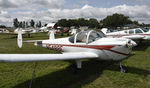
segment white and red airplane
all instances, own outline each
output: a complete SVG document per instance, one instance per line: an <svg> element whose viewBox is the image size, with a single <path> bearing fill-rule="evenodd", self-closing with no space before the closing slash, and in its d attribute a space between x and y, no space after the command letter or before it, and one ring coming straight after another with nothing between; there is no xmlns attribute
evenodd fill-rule
<svg viewBox="0 0 150 88"><path fill-rule="evenodd" d="M109 29L105 28L104 27L101 31L107 36L110 37L108 36L113 37L120 37L129 39L138 40L150 40L150 30L149 30L145 28L137 28L126 30L114 32L110 32Z"/></svg>
<svg viewBox="0 0 150 88"><path fill-rule="evenodd" d="M40 61L44 61L63 60L75 60L77 65L77 68L81 68L81 65L82 59L90 59L105 60L109 60L120 61L126 59L129 55L133 46L136 46L136 43L130 39L118 38L110 38L104 37L104 34L100 32L97 32L92 30L88 30L86 31L80 32L73 36L65 38L61 38L55 39L54 36L54 32L51 32L50 37L51 35L51 39L47 40L41 40L25 41L28 42L35 42L35 46L40 46L39 45L45 48L61 51L62 51L62 54L0 54L0 61L3 62L25 62ZM18 45L21 49L22 45L22 37L21 32L20 30L18 37ZM125 69L120 68L123 70ZM121 66L122 68L122 65Z"/></svg>

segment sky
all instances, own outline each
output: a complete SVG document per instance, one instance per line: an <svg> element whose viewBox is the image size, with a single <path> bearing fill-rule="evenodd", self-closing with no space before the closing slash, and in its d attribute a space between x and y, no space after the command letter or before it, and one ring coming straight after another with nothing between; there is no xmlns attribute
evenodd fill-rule
<svg viewBox="0 0 150 88"><path fill-rule="evenodd" d="M32 19L36 21L42 21L43 25L44 23L57 22L57 20L65 18L66 19L70 19L81 18L81 17L86 19L91 18L95 18L99 20L101 20L108 16L109 15L113 15L111 14L118 13L123 14L130 17L133 20L140 21L138 22L143 23L150 24L150 0L0 0L0 25L2 25L13 26L13 22L12 24L14 18L18 18L19 21L29 21Z"/></svg>

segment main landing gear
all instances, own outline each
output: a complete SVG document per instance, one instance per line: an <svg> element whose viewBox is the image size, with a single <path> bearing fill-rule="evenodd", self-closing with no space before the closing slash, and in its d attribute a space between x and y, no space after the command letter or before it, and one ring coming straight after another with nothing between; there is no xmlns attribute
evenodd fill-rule
<svg viewBox="0 0 150 88"><path fill-rule="evenodd" d="M76 60L76 64L73 64L69 66L69 70L70 72L75 74L79 72L82 67L82 61L80 60Z"/></svg>
<svg viewBox="0 0 150 88"><path fill-rule="evenodd" d="M120 72L125 73L129 72L128 71L126 67L122 65L121 61L120 63Z"/></svg>

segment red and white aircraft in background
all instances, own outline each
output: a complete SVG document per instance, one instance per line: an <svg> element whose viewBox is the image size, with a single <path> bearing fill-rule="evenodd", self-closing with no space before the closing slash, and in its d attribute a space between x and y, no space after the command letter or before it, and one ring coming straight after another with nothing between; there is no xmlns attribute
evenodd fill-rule
<svg viewBox="0 0 150 88"><path fill-rule="evenodd" d="M150 40L150 30L143 28L137 28L126 30L114 32L110 32L110 30L106 28L103 28L101 31L107 36L116 37L120 37L129 39L138 40Z"/></svg>
<svg viewBox="0 0 150 88"><path fill-rule="evenodd" d="M44 47L45 48L61 51L62 51L62 54L0 54L0 61L3 62L25 62L40 61L44 61L63 60L75 60L77 65L77 68L81 68L81 65L82 59L89 59L106 60L110 60L119 61L123 60L128 57L130 53L133 46L136 46L136 43L130 39L118 38L110 38L104 37L104 34L100 32L97 32L92 30L88 30L86 31L80 32L73 36L65 38L61 38L55 39L54 36L54 32L51 32L50 37L51 35L51 39L47 40L39 40L25 41L28 42L35 42L35 45ZM22 47L22 37L21 32L20 30L18 37L18 46L21 47ZM121 70L124 71L124 70L121 64Z"/></svg>

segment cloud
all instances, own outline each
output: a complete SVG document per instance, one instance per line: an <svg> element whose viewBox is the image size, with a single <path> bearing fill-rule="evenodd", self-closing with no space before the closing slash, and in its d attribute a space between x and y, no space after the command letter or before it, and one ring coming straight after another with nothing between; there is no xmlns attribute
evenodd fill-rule
<svg viewBox="0 0 150 88"><path fill-rule="evenodd" d="M11 8L9 9L16 8L25 8L23 9L27 8L25 9L30 8L42 8L40 7L47 8L62 8L64 6L65 0L0 0L0 8L6 9Z"/></svg>
<svg viewBox="0 0 150 88"><path fill-rule="evenodd" d="M119 13L124 14L132 18L133 19L134 17L134 20L138 20L143 22L144 21L140 19L144 19L146 18L148 19L150 15L150 12L149 7L145 6L139 6L137 5L133 6L121 5L110 8L100 8L94 7L87 5L83 6L82 8L78 9L65 9L61 10L59 9L55 10L51 9L48 10L50 14L49 15L54 18L81 18L79 17L88 18L93 18L102 19L107 16L110 15L114 14L115 13Z"/></svg>
<svg viewBox="0 0 150 88"><path fill-rule="evenodd" d="M0 11L0 23L7 23L8 21L9 25L11 21L12 22L14 18L18 18L21 21L28 21L32 19L36 20L34 21L38 21L40 20L45 23L51 22L55 22L60 19L64 18L68 19L79 18L83 17L84 18L96 18L100 20L103 19L109 15L111 15L115 13L119 13L124 14L127 16L129 16L132 20L136 20L140 22L150 23L150 8L148 6L144 5L137 5L133 6L125 5L120 5L109 8L101 8L95 7L88 5L84 5L83 7L75 9L66 9L58 8L62 5L57 5L59 6L55 8L50 8L46 10L29 10L25 11L23 10L11 13L9 11L1 10ZM43 2L44 3L39 5L43 6L47 4ZM33 7L32 9L34 9Z"/></svg>
<svg viewBox="0 0 150 88"><path fill-rule="evenodd" d="M43 6L41 7L54 8L62 8L64 5L65 1L63 0L36 0L32 2L34 3L32 4Z"/></svg>
<svg viewBox="0 0 150 88"><path fill-rule="evenodd" d="M8 0L0 0L0 8L14 8L18 6Z"/></svg>

